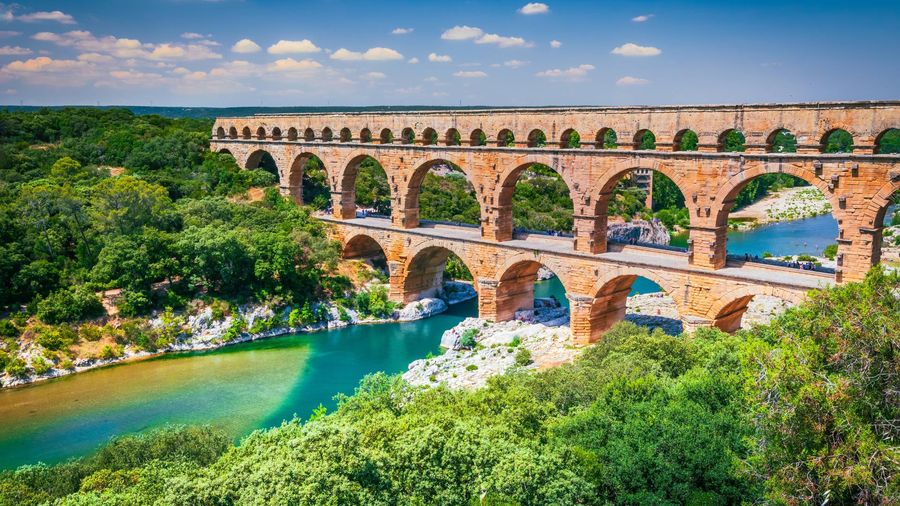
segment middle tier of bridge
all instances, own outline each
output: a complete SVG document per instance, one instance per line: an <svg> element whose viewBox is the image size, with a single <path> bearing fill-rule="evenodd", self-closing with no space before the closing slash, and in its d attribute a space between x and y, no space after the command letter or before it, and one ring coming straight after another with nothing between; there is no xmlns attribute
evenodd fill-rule
<svg viewBox="0 0 900 506"><path fill-rule="evenodd" d="M685 253L634 246L613 245L607 252L596 254L575 251L571 242L558 237L536 235L497 242L483 238L477 228L427 224L414 229L398 229L385 219L376 218L320 218L332 227L333 235L342 243L344 258L367 258L385 254L390 272L390 295L394 301L409 302L433 295L441 289L445 263L451 252L459 257L472 274L478 297L479 316L492 321L504 321L513 318L516 312L533 306L533 288L541 265L555 272L566 291L571 313L571 327L576 344L585 344L598 339L602 332L624 317L626 300L635 279L640 276L655 282L674 300L686 329L712 325L730 331L740 327L741 319L751 299L757 295L774 296L793 303L801 301L809 290L833 285L831 276L815 272L756 264L730 263L714 271L691 265Z"/></svg>

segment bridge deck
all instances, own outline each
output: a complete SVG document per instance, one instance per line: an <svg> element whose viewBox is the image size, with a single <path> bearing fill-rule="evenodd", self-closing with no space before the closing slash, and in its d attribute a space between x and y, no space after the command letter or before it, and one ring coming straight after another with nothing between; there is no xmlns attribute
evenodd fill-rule
<svg viewBox="0 0 900 506"><path fill-rule="evenodd" d="M805 290L834 285L833 275L825 273L759 264L730 264L716 271L690 265L687 254L638 246L620 246L604 253L592 254L575 251L571 238L556 237L533 234L524 239L519 238L507 241L499 242L483 239L478 228L448 225L432 225L424 224L418 228L404 229L392 227L389 219L371 217L339 220L328 216L319 216L320 220L338 225L347 225L436 238L483 244L498 248L544 252L559 255L593 259L617 264L650 268L661 268L674 271L712 275L720 278L762 283Z"/></svg>

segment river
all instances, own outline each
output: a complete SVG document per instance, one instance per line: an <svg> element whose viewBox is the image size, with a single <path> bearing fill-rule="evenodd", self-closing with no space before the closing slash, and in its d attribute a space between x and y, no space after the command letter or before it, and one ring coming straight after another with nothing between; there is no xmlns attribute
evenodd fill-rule
<svg viewBox="0 0 900 506"><path fill-rule="evenodd" d="M411 361L437 351L441 333L478 311L474 300L452 306L443 314L415 322L352 326L342 329L277 337L206 352L179 353L89 371L18 388L0 390L0 469L41 461L51 463L90 452L114 435L140 431L170 423L183 424L208 423L222 428L237 439L256 429L275 426L295 415L306 418L319 403L333 409L335 393L351 393L363 376L376 371L403 372ZM764 226L749 231L729 233L729 253L786 255L791 252L818 253L837 236L837 227L830 215ZM566 304L562 285L555 278L535 285L537 297L553 296ZM648 293L660 289L654 283L639 277L631 293Z"/></svg>

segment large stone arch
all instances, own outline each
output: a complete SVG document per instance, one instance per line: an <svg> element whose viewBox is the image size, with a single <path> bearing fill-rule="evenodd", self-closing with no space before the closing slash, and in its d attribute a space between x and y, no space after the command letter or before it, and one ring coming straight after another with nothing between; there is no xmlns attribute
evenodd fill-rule
<svg viewBox="0 0 900 506"><path fill-rule="evenodd" d="M366 258L378 253L382 253L387 260L387 255L388 249L372 234L362 232L358 232L345 238L342 242L341 257L345 259Z"/></svg>
<svg viewBox="0 0 900 506"><path fill-rule="evenodd" d="M392 175L377 157L378 150L353 150L341 159L339 163L338 172L331 177L335 183L333 190L341 193L341 197L342 207L347 209L345 211L355 217L356 213L356 195L355 186L360 164L367 158L372 158L380 165L387 175L391 201L393 205L396 199L395 185L391 184Z"/></svg>
<svg viewBox="0 0 900 506"><path fill-rule="evenodd" d="M712 303L705 316L713 325L723 331L732 332L741 328L741 321L749 303L756 295L765 295L775 297L796 305L803 301L806 295L792 290L785 290L771 285L745 285L734 288L727 284L719 286L726 287L717 291L713 291L708 295Z"/></svg>
<svg viewBox="0 0 900 506"><path fill-rule="evenodd" d="M548 268L556 275L565 290L567 295L580 292L576 275L572 274L574 270L561 259L532 253L520 253L507 258L503 263L498 265L495 272L496 286L494 290L493 301L486 301L481 305L493 304L487 312L495 321L504 321L514 319L516 311L532 309L534 305L534 286L537 280L537 273L541 266Z"/></svg>
<svg viewBox="0 0 900 506"><path fill-rule="evenodd" d="M441 288L443 283L443 274L446 263L451 253L456 255L469 270L475 280L478 280L482 272L481 264L470 255L464 243L450 240L422 240L408 249L405 258L399 260L391 268L391 298L404 303L408 303L422 298L435 296ZM477 283L473 283L477 293L479 288Z"/></svg>
<svg viewBox="0 0 900 506"><path fill-rule="evenodd" d="M448 156L439 158L425 157L410 161L409 166L414 168L405 182L390 181L392 188L392 211L394 224L399 225L404 228L417 228L420 222L419 203L422 182L429 170L438 165L445 163L452 164L460 169L474 189L482 220L485 212L482 196L482 189L473 176L473 169L467 166L469 161L461 157Z"/></svg>
<svg viewBox="0 0 900 506"><path fill-rule="evenodd" d="M303 204L302 185L303 177L306 164L313 157L319 158L322 163L322 168L325 172L329 187L334 195L332 171L326 162L316 153L307 151L303 151L293 156L290 164L282 172L280 180L280 191L282 195L291 197L297 204Z"/></svg>

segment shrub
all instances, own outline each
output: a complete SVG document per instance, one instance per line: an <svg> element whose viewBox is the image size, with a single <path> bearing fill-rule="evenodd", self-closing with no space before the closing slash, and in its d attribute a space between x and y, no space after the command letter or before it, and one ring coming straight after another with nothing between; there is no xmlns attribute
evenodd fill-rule
<svg viewBox="0 0 900 506"><path fill-rule="evenodd" d="M838 249L838 244L830 244L824 248L823 252L823 256L830 260L834 260L836 256Z"/></svg>
<svg viewBox="0 0 900 506"><path fill-rule="evenodd" d="M476 338L479 334L478 329L470 328L463 332L460 338L460 346L464 348L470 349L474 349L477 343Z"/></svg>
<svg viewBox="0 0 900 506"><path fill-rule="evenodd" d="M42 357L36 357L31 361L31 366L35 374L42 375L48 372L52 367L52 363L49 362Z"/></svg>
<svg viewBox="0 0 900 506"><path fill-rule="evenodd" d="M152 303L148 294L142 291L132 290L123 290L116 304L120 315L126 317L132 317L147 314L152 307Z"/></svg>
<svg viewBox="0 0 900 506"><path fill-rule="evenodd" d="M478 366L474 364L470 364L466 366L466 370L469 371L474 371L478 369Z"/></svg>
<svg viewBox="0 0 900 506"><path fill-rule="evenodd" d="M89 324L84 324L79 327L79 337L87 341L94 342L100 340L102 336L102 331L100 327L96 325L88 323Z"/></svg>
<svg viewBox="0 0 900 506"><path fill-rule="evenodd" d="M513 337L513 338L509 344L510 347L517 347L521 344L521 340L520 336L517 335Z"/></svg>
<svg viewBox="0 0 900 506"><path fill-rule="evenodd" d="M5 367L5 370L8 375L15 377L25 377L27 374L27 365L25 361L17 357L15 357L8 361Z"/></svg>
<svg viewBox="0 0 900 506"><path fill-rule="evenodd" d="M51 327L45 326L40 326L35 328L36 335L35 342L47 350L58 351L67 348L72 345L77 341L77 335L70 327L66 326Z"/></svg>
<svg viewBox="0 0 900 506"><path fill-rule="evenodd" d="M45 298L38 301L37 306L37 316L46 323L55 324L67 322L73 322L84 319L97 317L103 314L104 310L99 297L82 284L75 287L60 290L52 293Z"/></svg>
<svg viewBox="0 0 900 506"><path fill-rule="evenodd" d="M516 353L515 358L515 363L520 366L526 366L532 362L532 354L528 349L523 347Z"/></svg>
<svg viewBox="0 0 900 506"><path fill-rule="evenodd" d="M123 353L119 346L115 346L105 345L98 354L98 358L102 360L107 360L121 357Z"/></svg>
<svg viewBox="0 0 900 506"><path fill-rule="evenodd" d="M18 337L20 333L17 327L9 320L5 319L0 321L0 337Z"/></svg>
<svg viewBox="0 0 900 506"><path fill-rule="evenodd" d="M762 257L762 258L766 259L767 258L772 258L773 256L771 252L765 251L767 252L763 252Z"/></svg>

